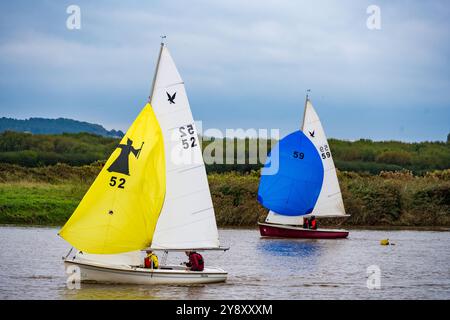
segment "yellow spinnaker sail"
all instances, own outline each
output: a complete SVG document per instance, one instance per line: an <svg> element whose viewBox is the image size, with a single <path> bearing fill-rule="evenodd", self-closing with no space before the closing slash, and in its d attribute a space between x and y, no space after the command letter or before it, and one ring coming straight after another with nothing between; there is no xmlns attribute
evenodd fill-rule
<svg viewBox="0 0 450 320"><path fill-rule="evenodd" d="M113 254L142 249L150 245L156 225L164 200L166 187L164 145L161 129L151 106L147 104L136 119L95 180L70 218L61 230L59 235L79 250L94 254Z"/></svg>

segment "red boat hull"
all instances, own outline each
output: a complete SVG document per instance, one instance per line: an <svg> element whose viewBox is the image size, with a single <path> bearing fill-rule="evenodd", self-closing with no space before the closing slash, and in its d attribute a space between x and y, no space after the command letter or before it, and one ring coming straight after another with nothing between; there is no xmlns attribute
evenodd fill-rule
<svg viewBox="0 0 450 320"><path fill-rule="evenodd" d="M277 225L265 223L259 223L260 232L261 236L266 237L294 238L309 239L334 239L345 238L348 236L349 232L345 230L319 229L314 230L310 229L304 229L300 227L292 226Z"/></svg>

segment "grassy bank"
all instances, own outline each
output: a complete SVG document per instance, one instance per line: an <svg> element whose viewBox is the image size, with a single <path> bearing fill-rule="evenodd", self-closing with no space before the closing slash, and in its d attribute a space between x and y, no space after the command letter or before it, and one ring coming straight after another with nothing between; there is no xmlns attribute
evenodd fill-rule
<svg viewBox="0 0 450 320"><path fill-rule="evenodd" d="M339 178L347 213L352 215L344 222L344 226L383 226L387 227L416 226L450 226L450 170L432 172L419 177L407 172L390 172L374 175L340 172ZM74 210L102 166L98 164L77 167L61 164L53 166L34 168L26 168L14 165L0 164L0 224L63 224ZM256 200L259 178L257 171L244 175L235 173L209 174L209 182L215 208L218 226L254 226L257 221L263 221L267 213L266 209L260 206ZM328 219L320 223L334 225L337 221Z"/></svg>
<svg viewBox="0 0 450 320"><path fill-rule="evenodd" d="M19 182L8 184L0 183L0 223L7 224L34 224L51 225L64 223L76 207L86 190L85 186L73 184L64 184L54 185L46 183Z"/></svg>

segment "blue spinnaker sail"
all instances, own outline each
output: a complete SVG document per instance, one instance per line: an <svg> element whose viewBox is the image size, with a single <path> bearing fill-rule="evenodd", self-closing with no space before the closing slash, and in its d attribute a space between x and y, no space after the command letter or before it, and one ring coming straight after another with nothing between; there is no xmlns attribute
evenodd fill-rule
<svg viewBox="0 0 450 320"><path fill-rule="evenodd" d="M268 156L266 163L261 172L261 176L258 193L258 201L265 207L279 214L291 216L297 216L311 213L320 193L322 186L324 174L324 170L321 158L312 142L306 137L302 131L295 131L279 141L272 149Z"/></svg>

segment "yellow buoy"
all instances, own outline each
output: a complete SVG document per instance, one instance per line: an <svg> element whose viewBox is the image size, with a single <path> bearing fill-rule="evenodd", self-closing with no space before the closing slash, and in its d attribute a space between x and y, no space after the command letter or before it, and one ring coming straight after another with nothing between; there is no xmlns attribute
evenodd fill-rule
<svg viewBox="0 0 450 320"><path fill-rule="evenodd" d="M380 241L380 245L389 245L389 239L383 239Z"/></svg>

